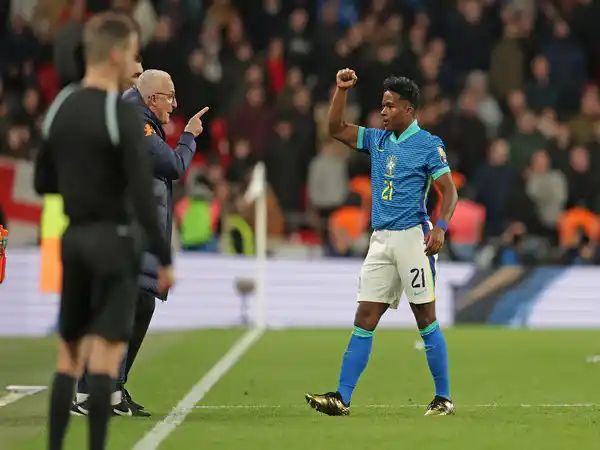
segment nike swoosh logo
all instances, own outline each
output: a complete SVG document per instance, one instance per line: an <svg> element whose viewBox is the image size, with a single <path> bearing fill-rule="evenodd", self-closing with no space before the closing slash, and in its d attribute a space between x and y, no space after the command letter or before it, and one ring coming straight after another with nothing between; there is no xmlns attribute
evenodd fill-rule
<svg viewBox="0 0 600 450"><path fill-rule="evenodd" d="M113 411L116 415L121 416L132 416L133 414L130 408L126 412L124 411L119 410L115 408L113 408Z"/></svg>

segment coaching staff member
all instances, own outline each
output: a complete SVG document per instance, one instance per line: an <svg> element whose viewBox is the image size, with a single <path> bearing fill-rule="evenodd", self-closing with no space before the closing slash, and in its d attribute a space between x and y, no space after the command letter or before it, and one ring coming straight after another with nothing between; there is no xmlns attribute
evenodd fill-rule
<svg viewBox="0 0 600 450"><path fill-rule="evenodd" d="M177 106L175 87L169 74L159 70L146 70L140 75L135 87L124 92L123 100L135 105L144 123L144 149L150 156L153 173L153 189L159 221L167 241L171 243L173 216L172 182L182 177L191 163L196 147L195 138L203 132L202 116L208 111L208 107L203 108L188 121L175 149L171 148L167 143L163 125L167 124L173 111ZM160 293L157 287L157 270L160 264L156 256L146 252L143 256L139 283L141 288L138 299L133 332L129 345L126 359L121 367L120 382L125 402L129 404L133 415L146 416L151 414L133 400L124 386L148 328L155 309L155 297L166 300L168 292Z"/></svg>
<svg viewBox="0 0 600 450"><path fill-rule="evenodd" d="M143 150L141 125L134 109L119 98L119 90L128 85L138 51L138 37L130 18L112 13L106 13L90 19L84 31L86 74L80 87L68 86L57 97L49 109L43 125L43 145L37 158L34 178L36 191L41 194L58 193L63 196L65 212L71 222L62 239L63 284L59 318L60 339L57 366L51 389L49 419L49 450L61 449L67 425L75 381L87 363L90 388L89 409L89 449L104 450L110 407L110 397L126 343L130 337L137 293L138 258L131 225L135 218L144 230L151 250L158 257L161 267L158 271L157 288L163 292L174 283L170 249L160 230L151 193L151 174L147 156Z"/></svg>

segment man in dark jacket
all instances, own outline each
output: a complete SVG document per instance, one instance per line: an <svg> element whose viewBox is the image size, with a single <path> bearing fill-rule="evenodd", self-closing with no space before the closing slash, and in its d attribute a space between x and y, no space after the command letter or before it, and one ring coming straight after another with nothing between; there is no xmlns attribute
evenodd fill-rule
<svg viewBox="0 0 600 450"><path fill-rule="evenodd" d="M126 91L123 95L124 100L135 105L143 122L144 130L144 145L150 155L153 171L153 188L160 224L169 242L171 242L173 205L172 192L172 182L182 177L189 166L196 149L195 138L203 132L203 126L201 118L208 110L207 106L190 119L174 150L167 143L163 125L167 124L173 111L177 106L174 84L169 74L158 70L146 70L139 76L136 86ZM145 336L155 309L155 297L165 301L168 293L160 294L157 288L157 273L159 265L157 258L149 253L144 253L139 278L140 290L137 303L132 336L129 342L127 355L123 362L116 392L113 399L113 412L118 415L128 415L146 416L150 415L141 404L135 402L124 387L130 370L134 362ZM87 411L85 400L85 381L79 385L76 403L72 410L74 414L86 415Z"/></svg>

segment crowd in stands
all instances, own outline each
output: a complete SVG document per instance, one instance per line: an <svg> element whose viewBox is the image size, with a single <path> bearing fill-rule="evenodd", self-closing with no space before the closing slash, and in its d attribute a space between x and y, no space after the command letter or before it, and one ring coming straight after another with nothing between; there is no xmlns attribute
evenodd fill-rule
<svg viewBox="0 0 600 450"><path fill-rule="evenodd" d="M336 71L347 66L356 70L360 81L351 94L346 117L352 122L380 128L379 111L383 78L394 73L414 78L423 90L419 125L443 138L460 199L449 233L445 257L489 264L554 263L599 264L600 255L600 0L22 0L0 5L0 155L26 159L33 158L40 141L40 123L44 110L62 85L78 76L78 61L73 58L84 20L91 14L111 7L131 14L141 24L143 67L167 70L174 78L179 109L166 130L172 143L184 127L187 118L206 104L211 107L195 164L179 190L176 211L184 248L252 253L254 207L243 198L255 161L265 161L268 181L268 229L271 246L289 242L323 247L329 255L363 255L368 245L370 205L369 159L328 139L326 115ZM437 196L432 193L429 208L435 220Z"/></svg>

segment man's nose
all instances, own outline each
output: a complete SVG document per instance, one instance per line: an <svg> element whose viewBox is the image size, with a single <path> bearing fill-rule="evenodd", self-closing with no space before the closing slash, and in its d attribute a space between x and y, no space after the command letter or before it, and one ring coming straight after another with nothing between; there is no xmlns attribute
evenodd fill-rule
<svg viewBox="0 0 600 450"><path fill-rule="evenodd" d="M177 102L176 98L174 96L172 104L173 109L177 108L178 105Z"/></svg>

